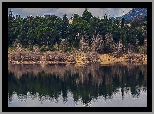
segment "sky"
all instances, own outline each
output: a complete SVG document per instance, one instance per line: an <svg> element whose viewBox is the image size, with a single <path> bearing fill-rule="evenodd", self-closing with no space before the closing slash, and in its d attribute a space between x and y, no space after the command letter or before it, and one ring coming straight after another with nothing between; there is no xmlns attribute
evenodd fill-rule
<svg viewBox="0 0 154 114"><path fill-rule="evenodd" d="M10 104L8 99L8 107L71 107L81 107L86 106L82 103L81 99L75 103L74 101L73 94L70 92L67 93L67 100L64 104L62 95L59 95L58 99L58 102L53 98L47 95L46 96L42 95L38 95L40 94L36 92L37 93L33 95L29 92L27 92L27 97L24 95L20 94L20 96L15 93L12 96L12 101ZM137 96L133 97L132 96L130 89L127 93L124 91L124 98L122 101L122 95L121 88L117 88L117 91L112 95L112 99L108 99L108 98L105 100L104 96L98 96L97 99L93 98L92 99L88 104L92 107L147 107L147 92L141 89L139 97L137 99Z"/></svg>
<svg viewBox="0 0 154 114"><path fill-rule="evenodd" d="M74 14L76 13L80 15L80 17L85 9L86 8L84 8L8 8L8 13L10 9L13 10L13 15L16 15L17 14L24 18L25 17L30 16L28 15L32 15L34 17L38 15L39 16L43 16L45 14L50 14L55 15L61 17L63 17L64 14L67 14L68 19L69 18ZM105 15L104 14L110 15L110 17L118 17L123 15L123 10L125 15L127 13L133 8L88 8L88 11L92 13L92 15L97 17L101 18Z"/></svg>

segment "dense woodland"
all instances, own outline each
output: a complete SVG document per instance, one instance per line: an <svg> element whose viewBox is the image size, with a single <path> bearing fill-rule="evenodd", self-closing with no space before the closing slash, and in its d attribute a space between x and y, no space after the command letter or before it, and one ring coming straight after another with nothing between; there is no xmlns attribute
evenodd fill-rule
<svg viewBox="0 0 154 114"><path fill-rule="evenodd" d="M54 15L48 18L40 16L33 17L28 15L26 19L19 16L15 18L11 15L8 16L8 45L11 50L19 44L24 48L31 50L33 50L33 47L36 46L42 51L47 51L52 50L50 51L58 50L69 51L73 49L80 49L85 52L90 51L95 51L101 53L110 53L118 51L119 52L126 52L131 48L134 52L145 53L147 52L146 40L147 38L147 16L141 19L137 19L130 21L124 19L120 20L112 20L105 15L103 19L93 16L86 8L81 16L74 14L69 20L66 14L61 18ZM71 23L71 19L73 20Z"/></svg>

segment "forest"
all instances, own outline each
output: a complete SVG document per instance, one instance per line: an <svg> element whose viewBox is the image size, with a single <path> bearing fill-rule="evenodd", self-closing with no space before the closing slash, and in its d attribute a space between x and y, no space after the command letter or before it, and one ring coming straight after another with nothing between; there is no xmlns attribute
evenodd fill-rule
<svg viewBox="0 0 154 114"><path fill-rule="evenodd" d="M8 16L8 46L10 50L14 49L18 46L25 48L31 51L36 47L38 47L40 51L53 51L57 50L57 51L61 50L65 52L69 52L74 49L78 50L79 49L84 52L88 52L92 51L100 53L107 53L122 52L127 53L129 49L137 53L142 53L147 54L147 47L146 43L147 35L147 17L131 20L133 21L122 19L123 20L111 19L105 14L103 19L94 16L90 13L86 7L81 16L77 14L72 15L70 20L65 13L62 18L55 15L51 16L48 18L41 16L31 17L33 16L27 16L27 18L23 18L17 15L16 18L11 15Z"/></svg>

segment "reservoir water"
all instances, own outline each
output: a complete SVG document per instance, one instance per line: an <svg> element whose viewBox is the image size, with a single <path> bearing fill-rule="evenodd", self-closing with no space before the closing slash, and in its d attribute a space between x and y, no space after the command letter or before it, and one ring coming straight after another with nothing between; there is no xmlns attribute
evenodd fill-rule
<svg viewBox="0 0 154 114"><path fill-rule="evenodd" d="M114 65L108 65L102 66L98 64L91 65L82 66L70 65L37 65L9 65L8 70L8 107L86 107L143 107L147 107L147 65L131 65L133 64L126 65L122 65L118 64Z"/></svg>

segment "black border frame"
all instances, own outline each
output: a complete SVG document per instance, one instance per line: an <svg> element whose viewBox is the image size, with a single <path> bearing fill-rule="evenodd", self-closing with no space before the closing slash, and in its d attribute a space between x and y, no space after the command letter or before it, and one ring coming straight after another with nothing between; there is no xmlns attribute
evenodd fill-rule
<svg viewBox="0 0 154 114"><path fill-rule="evenodd" d="M152 2L84 2L35 2L2 2L2 112L152 112L152 57L152 9ZM147 20L148 38L147 43L148 51L147 56L148 54L147 65L147 71L148 69L147 76L148 80L147 87L148 88L147 95L147 107L100 107L102 108L94 107L88 108L83 108L77 107L80 109L77 109L73 107L67 108L69 107L63 108L65 107L53 107L55 108L49 107L51 108L43 107L8 107L8 102L7 104L8 99L7 97L8 93L6 89L4 88L8 87L7 79L7 75L8 69L7 71L8 65L9 64L5 64L8 62L8 49L7 42L7 38L6 34L8 34L8 29L6 25L8 25L8 8L54 8L58 8L59 4L60 4L60 8L70 8L70 6L73 6L73 8L84 8L86 3L89 8L109 8L112 6L112 8L128 8L132 7L139 8L147 8ZM114 6L113 6L110 4L114 4ZM61 6L62 3L63 6Z"/></svg>

